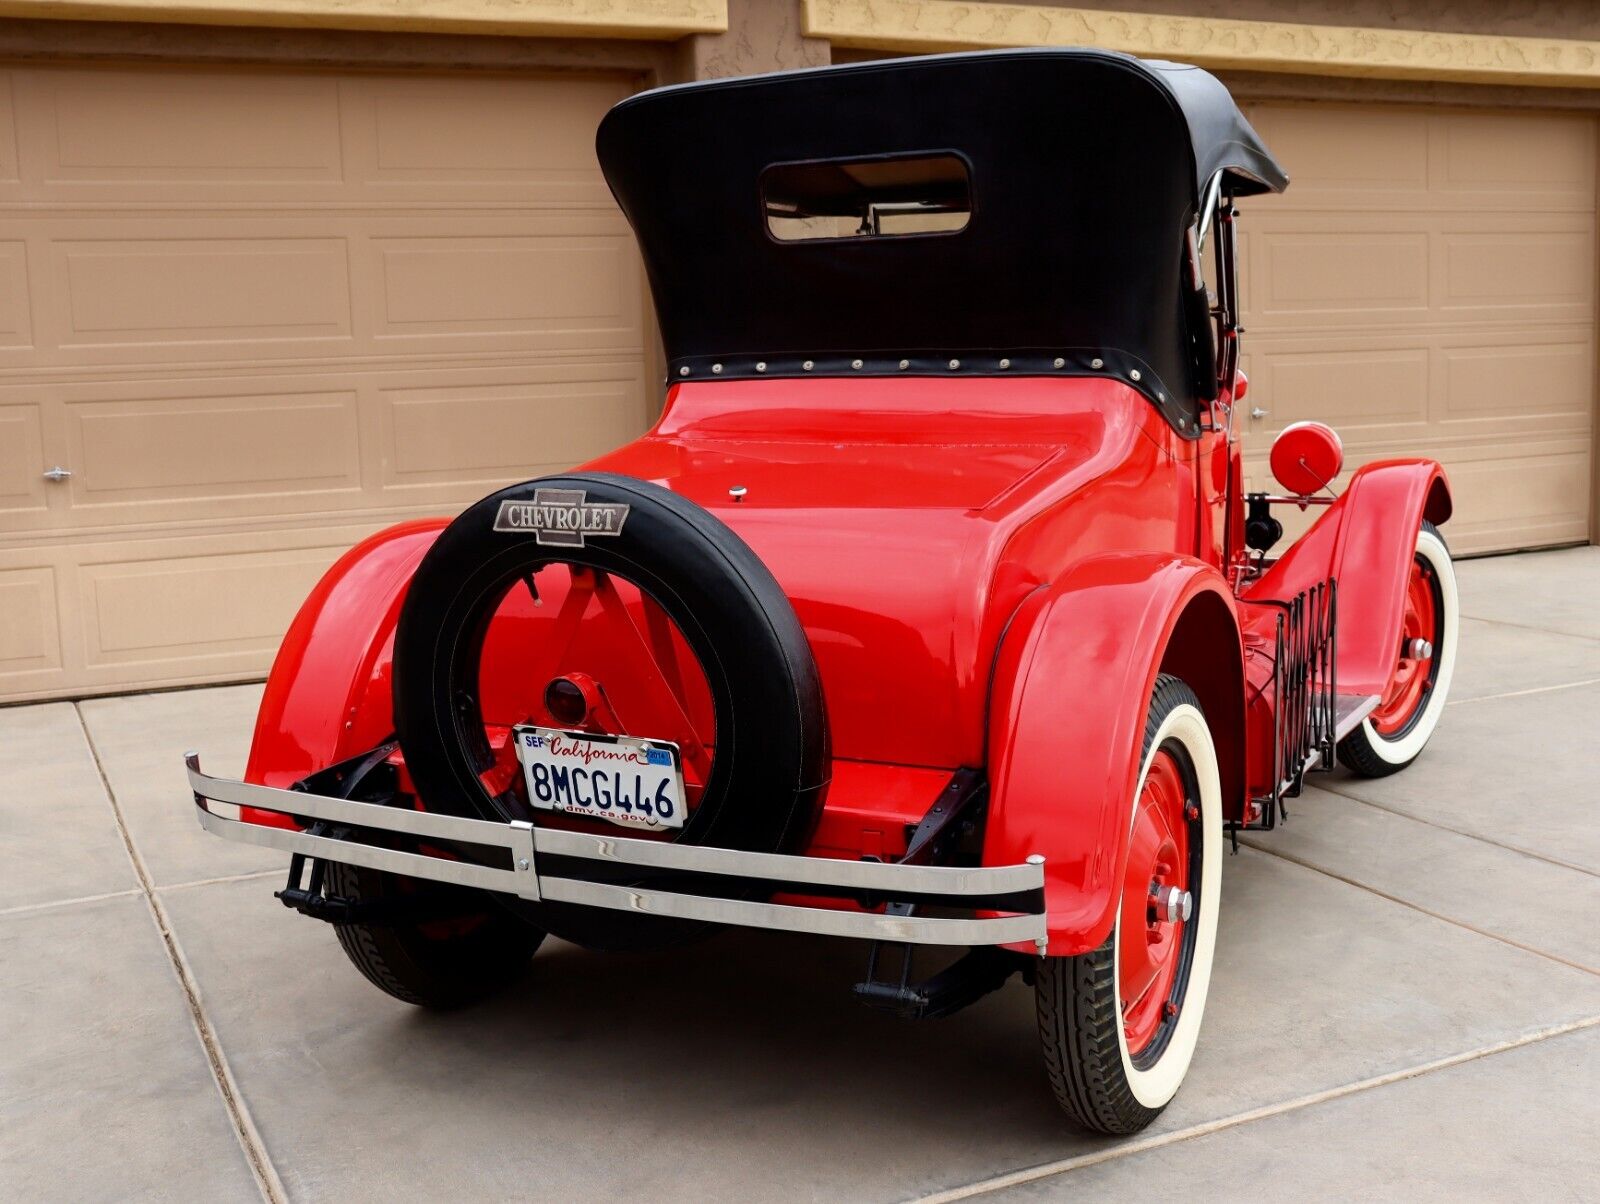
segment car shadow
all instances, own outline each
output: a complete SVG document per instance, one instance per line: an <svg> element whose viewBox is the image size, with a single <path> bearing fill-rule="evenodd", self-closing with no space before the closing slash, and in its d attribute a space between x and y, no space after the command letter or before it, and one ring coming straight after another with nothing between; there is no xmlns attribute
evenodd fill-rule
<svg viewBox="0 0 1600 1204"><path fill-rule="evenodd" d="M926 1167L933 1183L954 1183L1020 1156L1072 1152L1105 1144L1074 1131L1050 1095L1037 1048L1032 993L1018 978L963 1012L942 1020L912 1022L866 1008L849 991L865 970L866 944L728 930L691 947L648 954L598 954L552 940L541 950L521 983L492 1001L455 1014L410 1013L413 1042L433 1044L445 1062L492 1057L502 1073L580 1113L606 1107L625 1089L629 1106L672 1128L674 1116L699 1127L720 1118L781 1163L785 1145L812 1159L850 1151L869 1134L875 1146L904 1137L920 1149L949 1153L950 1164ZM929 973L957 955L951 950L923 950L918 973Z"/></svg>

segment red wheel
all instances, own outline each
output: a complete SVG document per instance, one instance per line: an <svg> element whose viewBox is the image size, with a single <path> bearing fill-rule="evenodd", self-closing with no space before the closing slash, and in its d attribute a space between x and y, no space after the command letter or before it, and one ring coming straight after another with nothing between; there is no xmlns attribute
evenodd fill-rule
<svg viewBox="0 0 1600 1204"><path fill-rule="evenodd" d="M1394 737L1416 720L1431 683L1436 662L1434 651L1439 645L1439 613L1443 606L1438 578L1430 562L1418 555L1413 560L1407 591L1397 665L1388 688L1370 718L1374 729L1386 737Z"/></svg>
<svg viewBox="0 0 1600 1204"><path fill-rule="evenodd" d="M1222 832L1220 787L1215 749L1196 695L1181 679L1159 676L1147 715L1139 780L1131 808L1127 859L1113 931L1099 947L1080 956L1044 958L1035 975L1040 1040L1052 1086L1062 1107L1085 1127L1108 1134L1129 1134L1144 1128L1159 1114L1181 1086L1196 1045L1209 986L1220 897Z"/></svg>
<svg viewBox="0 0 1600 1204"><path fill-rule="evenodd" d="M1376 708L1338 746L1338 760L1362 776L1379 777L1399 771L1414 760L1428 742L1443 710L1453 671L1459 629L1459 605L1453 566L1447 546L1434 525L1425 522L1419 532L1406 592L1394 670Z"/></svg>
<svg viewBox="0 0 1600 1204"><path fill-rule="evenodd" d="M430 810L637 838L764 852L794 852L803 847L818 819L829 775L828 731L820 684L808 640L781 588L750 548L709 512L650 482L606 474L577 473L514 485L473 505L442 532L412 576L394 639L395 731L420 800ZM619 903L612 909L504 898L499 901L547 932L591 948L640 948L681 942L708 930L706 924L641 913ZM643 807L637 794L625 807L623 784L589 765L615 738L677 746L684 790L666 811L659 792ZM523 773L513 736L521 724L523 742L585 735L583 764L569 778Z"/></svg>
<svg viewBox="0 0 1600 1204"><path fill-rule="evenodd" d="M615 835L620 824L631 837L669 840L673 833L617 810L605 818L546 811L534 813L512 737L514 725L527 724L604 735L645 737L673 743L680 749L687 818L693 819L710 778L716 745L716 718L710 677L679 626L648 589L619 574L555 559L538 564L502 598L490 622L478 673L476 738L485 754L476 776L507 817L530 819L539 825Z"/></svg>
<svg viewBox="0 0 1600 1204"><path fill-rule="evenodd" d="M1192 908L1189 825L1198 820L1198 807L1192 820L1185 814L1191 805L1187 781L1172 749L1162 748L1154 754L1135 807L1130 831L1128 864L1123 883L1118 956L1118 995L1126 1043L1135 1063L1150 1049L1165 1022L1175 1014L1171 999L1187 943L1185 926Z"/></svg>

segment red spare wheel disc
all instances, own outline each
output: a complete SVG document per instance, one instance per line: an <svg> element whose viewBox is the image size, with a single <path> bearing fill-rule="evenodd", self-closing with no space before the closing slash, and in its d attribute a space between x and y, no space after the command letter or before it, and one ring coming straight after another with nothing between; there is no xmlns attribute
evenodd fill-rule
<svg viewBox="0 0 1600 1204"><path fill-rule="evenodd" d="M443 530L412 575L393 644L394 729L419 797L428 810L570 831L770 853L800 853L820 818L831 765L824 697L809 641L780 585L748 545L711 513L651 482L607 473L569 473L514 485L476 503ZM519 728L547 729L544 737L609 744L634 739L677 748L681 796L675 800L594 790L579 809L539 794L537 773L524 768L515 743ZM595 949L644 949L680 943L707 929L701 922L549 900L535 903L496 895L497 901L546 932ZM725 891L732 898L766 898L771 885L736 883ZM605 519L605 527L578 531L572 523L592 511ZM534 512L571 511L564 527ZM607 885L639 885L630 875Z"/></svg>
<svg viewBox="0 0 1600 1204"><path fill-rule="evenodd" d="M1336 432L1325 424L1313 421L1293 423L1282 430L1275 440L1270 453L1270 464L1274 477L1286 491L1297 496L1314 494L1331 485L1342 469L1343 455L1342 444Z"/></svg>

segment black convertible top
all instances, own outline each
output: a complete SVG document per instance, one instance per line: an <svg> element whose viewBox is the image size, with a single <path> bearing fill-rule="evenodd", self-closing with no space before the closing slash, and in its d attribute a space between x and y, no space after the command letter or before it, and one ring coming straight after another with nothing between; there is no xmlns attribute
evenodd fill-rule
<svg viewBox="0 0 1600 1204"><path fill-rule="evenodd" d="M1088 48L970 53L880 61L652 89L617 104L601 123L596 146L606 178L641 241L673 380L770 375L1062 373L1119 376L1144 392L1183 429L1194 397L1213 395L1207 325L1185 281L1185 233L1219 172L1224 196L1282 191L1288 179L1217 79L1201 69ZM844 234L786 242L769 218L859 215ZM878 216L954 213L964 227L943 233L877 231Z"/></svg>

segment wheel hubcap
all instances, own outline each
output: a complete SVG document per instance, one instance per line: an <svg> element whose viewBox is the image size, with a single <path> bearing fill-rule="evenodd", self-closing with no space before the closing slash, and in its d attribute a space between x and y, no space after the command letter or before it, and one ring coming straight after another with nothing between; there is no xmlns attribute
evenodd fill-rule
<svg viewBox="0 0 1600 1204"><path fill-rule="evenodd" d="M1388 688L1371 717L1372 726L1382 735L1391 736L1404 730L1423 709L1432 680L1433 658L1439 635L1438 624L1437 583L1432 569L1420 556L1414 559L1407 589L1397 664Z"/></svg>
<svg viewBox="0 0 1600 1204"><path fill-rule="evenodd" d="M1136 1055L1151 1045L1164 1022L1178 1013L1171 997L1182 959L1185 929L1195 904L1190 888L1190 805L1182 773L1173 755L1162 748L1153 756L1134 810L1119 929L1118 993L1129 1054Z"/></svg>

